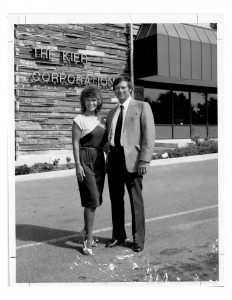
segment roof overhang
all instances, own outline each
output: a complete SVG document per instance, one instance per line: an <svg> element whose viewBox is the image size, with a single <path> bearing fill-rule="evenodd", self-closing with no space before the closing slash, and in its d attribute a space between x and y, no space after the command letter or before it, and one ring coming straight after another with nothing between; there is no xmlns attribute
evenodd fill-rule
<svg viewBox="0 0 232 300"><path fill-rule="evenodd" d="M206 81L194 79L175 78L157 75L155 75L151 76L138 78L138 80L147 81L147 82L168 83L173 84L194 86L205 87L211 87L216 88L217 86L216 82L212 81Z"/></svg>
<svg viewBox="0 0 232 300"><path fill-rule="evenodd" d="M217 45L216 32L210 29L187 24L142 24L134 44L134 75L136 80L141 80L151 82L160 82L173 84L198 86L201 87L217 87Z"/></svg>

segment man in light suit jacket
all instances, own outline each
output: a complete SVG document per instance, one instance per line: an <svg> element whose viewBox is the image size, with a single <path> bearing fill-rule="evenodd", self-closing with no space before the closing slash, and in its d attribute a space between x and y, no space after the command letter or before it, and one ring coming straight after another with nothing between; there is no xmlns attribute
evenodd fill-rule
<svg viewBox="0 0 232 300"><path fill-rule="evenodd" d="M128 77L122 76L114 80L113 87L115 94L119 101L119 105L110 111L107 118L106 125L108 136L109 149L107 159L107 168L109 188L111 202L113 230L112 235L112 239L105 247L112 247L126 243L125 219L124 204L125 184L127 188L131 204L133 244L132 251L139 252L144 249L145 231L145 224L144 207L142 193L142 181L143 177L147 172L147 168L152 156L155 140L155 128L153 115L150 107L148 103L132 99L131 95L132 89L131 81Z"/></svg>

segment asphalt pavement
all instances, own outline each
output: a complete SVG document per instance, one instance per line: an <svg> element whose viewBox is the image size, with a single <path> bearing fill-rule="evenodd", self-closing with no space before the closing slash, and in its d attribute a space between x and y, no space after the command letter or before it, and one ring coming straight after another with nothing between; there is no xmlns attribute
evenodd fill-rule
<svg viewBox="0 0 232 300"><path fill-rule="evenodd" d="M148 173L144 178L143 191L145 207L146 225L146 239L145 248L142 253L134 253L131 249L131 243L111 249L105 248L105 244L111 237L111 215L107 181L106 180L103 198L103 205L97 209L94 228L94 233L98 240L98 246L94 250L95 256L91 257L83 255L80 233L83 227L83 209L80 204L80 200L77 182L74 174L67 176L21 181L16 182L16 282L29 284L63 282L63 283L98 282L191 282L213 284L219 282L218 220L218 174L216 158L210 160L206 159L201 161L193 161L151 166ZM127 192L125 198L127 233L131 241L131 218L129 200Z"/></svg>

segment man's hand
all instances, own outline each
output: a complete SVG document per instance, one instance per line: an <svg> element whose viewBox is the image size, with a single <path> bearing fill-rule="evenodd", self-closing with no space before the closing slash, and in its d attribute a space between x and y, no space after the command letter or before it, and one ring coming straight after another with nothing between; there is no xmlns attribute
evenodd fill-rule
<svg viewBox="0 0 232 300"><path fill-rule="evenodd" d="M142 176L146 174L147 172L147 167L149 164L148 162L144 161L139 161L138 168L138 173L141 177L142 174Z"/></svg>

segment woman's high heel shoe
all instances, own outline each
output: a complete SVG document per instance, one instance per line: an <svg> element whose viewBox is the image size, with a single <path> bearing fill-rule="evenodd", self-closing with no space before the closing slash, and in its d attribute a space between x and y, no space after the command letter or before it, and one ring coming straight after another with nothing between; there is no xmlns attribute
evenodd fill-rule
<svg viewBox="0 0 232 300"><path fill-rule="evenodd" d="M97 241L98 243L98 240L93 238L92 243L92 247L97 247L98 246Z"/></svg>
<svg viewBox="0 0 232 300"><path fill-rule="evenodd" d="M83 244L83 253L87 255L95 255L92 251L92 249L91 248L87 248L87 240L85 240Z"/></svg>
<svg viewBox="0 0 232 300"><path fill-rule="evenodd" d="M92 247L97 247L98 245L98 239L97 238L93 236L92 239ZM86 232L85 227L80 233L81 237L82 235L83 242L85 240L87 235L86 236Z"/></svg>

